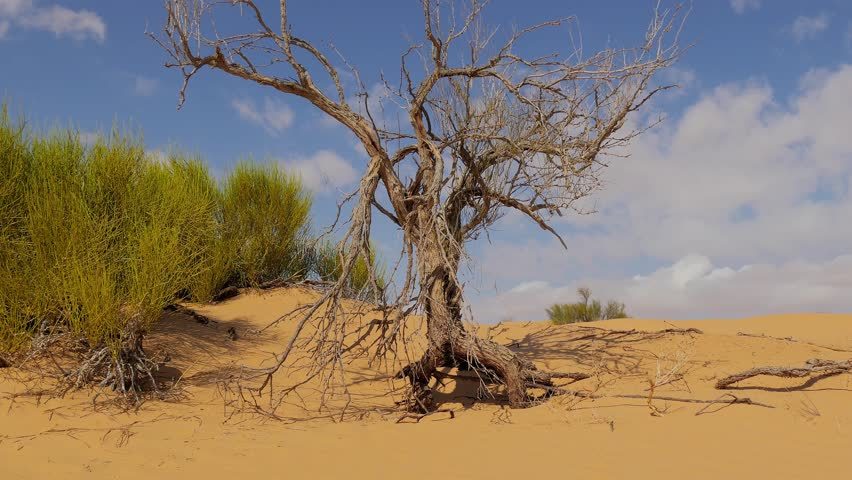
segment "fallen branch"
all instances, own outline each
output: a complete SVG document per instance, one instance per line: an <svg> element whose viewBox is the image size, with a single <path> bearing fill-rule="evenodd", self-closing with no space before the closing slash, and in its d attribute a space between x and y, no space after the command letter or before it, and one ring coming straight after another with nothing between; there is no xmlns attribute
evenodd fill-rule
<svg viewBox="0 0 852 480"><path fill-rule="evenodd" d="M455 419L455 412L450 409L439 409L426 413L412 413L408 412L399 417L395 423L419 423L423 419L429 416L439 413L449 413L449 419ZM413 420L413 422L408 422L405 420Z"/></svg>
<svg viewBox="0 0 852 480"><path fill-rule="evenodd" d="M230 286L221 290L213 296L211 300L214 302L219 302L238 296L240 292L238 288L234 286Z"/></svg>
<svg viewBox="0 0 852 480"><path fill-rule="evenodd" d="M193 318L197 322L204 325L207 325L212 322L217 323L215 320L212 320L205 316L193 310L182 305L176 304L171 304L164 307L164 311L175 312Z"/></svg>
<svg viewBox="0 0 852 480"><path fill-rule="evenodd" d="M728 406L736 404L745 404L763 406L769 408L775 408L770 405L752 401L751 399L747 397L741 398L729 393L727 393L710 402L705 406L696 412L695 417L704 414L712 405L724 402L725 406L713 411L712 413ZM730 397L730 400L722 402L725 397Z"/></svg>
<svg viewBox="0 0 852 480"><path fill-rule="evenodd" d="M596 399L609 398L618 398L639 399L648 401L649 395L631 394L619 394L603 395L580 391L562 390L558 393L566 395L572 395L584 398ZM674 401L672 402L703 404L712 405L720 402L721 397L711 400L664 396L654 396L653 400ZM732 404L740 404L758 406L769 408L775 408L774 406L760 402L755 401L748 397L737 397L731 394L725 394L733 398L725 403Z"/></svg>
<svg viewBox="0 0 852 480"><path fill-rule="evenodd" d="M753 334L742 332L738 332L737 335L741 336L759 338L766 338L780 341L784 341L794 343L800 343L812 346L837 352L852 353L852 350L839 348L815 343L797 339L791 336L785 337L777 337L764 334Z"/></svg>
<svg viewBox="0 0 852 480"><path fill-rule="evenodd" d="M682 328L667 328L662 330L650 331L639 330L635 329L625 330L610 329L591 326L577 325L577 328L598 330L609 333L618 334L632 335L636 334L641 335L676 334L703 334L704 332L697 328L692 327L684 329ZM576 341L580 339L572 339Z"/></svg>
<svg viewBox="0 0 852 480"><path fill-rule="evenodd" d="M687 334L703 334L704 332L697 328L691 327L686 329L678 328L669 328L657 331L658 332L650 332L653 333L661 333L666 334L664 333Z"/></svg>
<svg viewBox="0 0 852 480"><path fill-rule="evenodd" d="M685 403L710 404L719 403L719 399L710 400L700 399L693 399L677 397L661 396L654 396L653 399L656 400L671 401ZM747 397L735 397L731 395L734 399L729 403L736 404L743 404L759 406L767 408L775 408L774 406L767 404L755 401ZM619 394L615 395L609 395L612 397L641 399L645 400L649 397L647 395L631 394Z"/></svg>
<svg viewBox="0 0 852 480"><path fill-rule="evenodd" d="M725 389L736 383L746 379L762 375L773 376L787 378L796 378L807 377L813 375L817 375L821 378L852 372L852 360L840 362L820 359L811 359L806 361L804 366L800 367L783 367L777 366L759 367L747 370L718 380L714 387L718 389Z"/></svg>

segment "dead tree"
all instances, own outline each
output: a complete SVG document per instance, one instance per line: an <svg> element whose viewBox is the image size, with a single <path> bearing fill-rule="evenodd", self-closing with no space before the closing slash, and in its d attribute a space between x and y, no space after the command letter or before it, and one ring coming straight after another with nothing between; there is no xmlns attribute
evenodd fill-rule
<svg viewBox="0 0 852 480"><path fill-rule="evenodd" d="M388 354L413 312L426 317L426 353L399 372L412 383L416 409L426 410L434 408L429 385L439 367L459 367L474 370L493 383L503 385L512 407L528 405L528 389L552 385L552 377L506 347L474 335L463 323L463 290L458 274L466 243L484 232L508 210L515 210L559 238L550 221L556 215L581 210L577 202L600 187L600 173L607 159L621 155L629 141L655 122L628 128L628 118L657 93L673 86L656 83L656 73L672 65L680 53L676 41L683 21L678 8L656 9L642 41L634 48L607 48L587 56L573 41L573 19L554 20L506 33L486 29L479 23L485 0L465 1L465 13L451 1L422 0L423 40L402 53L399 83L381 80L392 104L399 107L395 115L377 111L356 69L354 96L339 74L338 65L350 66L332 46L325 53L317 44L298 35L291 24L286 0L280 0L275 16L253 0L165 0L167 19L161 34L149 34L170 56L165 66L181 70L184 81L178 96L182 105L189 80L203 68L216 70L306 101L341 124L357 137L370 159L352 200L347 230L339 245L344 277L303 315L292 338L267 374L267 381L287 360L307 322L317 323L310 336L313 361L318 368L341 368L345 317L340 301L346 280L358 258L369 258L371 228L374 212L389 219L403 234L396 289L388 301L379 354ZM520 45L541 30L565 28L567 52L530 57L516 53ZM216 15L243 15L255 25L254 31L222 32Z"/></svg>

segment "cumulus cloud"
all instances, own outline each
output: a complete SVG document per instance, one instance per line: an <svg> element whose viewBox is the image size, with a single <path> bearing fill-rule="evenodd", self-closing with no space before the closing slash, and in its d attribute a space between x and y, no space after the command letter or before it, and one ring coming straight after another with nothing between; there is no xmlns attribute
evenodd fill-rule
<svg viewBox="0 0 852 480"><path fill-rule="evenodd" d="M604 173L605 189L592 199L600 213L589 216L569 216L556 224L570 246L566 252L556 242L537 240L512 241L506 237L481 247L482 275L507 290L522 282L544 281L559 287L584 278L621 276L627 278L661 264L675 265L695 252L724 265L774 265L778 268L798 262L818 268L852 251L852 223L845 221L852 209L849 187L852 176L852 140L844 121L852 106L852 65L829 70L815 70L800 78L800 87L789 98L780 98L766 82L749 82L723 85L704 94L680 115L634 140L627 159L614 159ZM690 305L697 316L707 316L721 297ZM690 290L692 270L681 265L675 277ZM548 300L530 297L531 312L543 312ZM694 262L689 267L704 272L708 266ZM736 275L743 282L757 277ZM727 271L714 273L722 281Z"/></svg>
<svg viewBox="0 0 852 480"><path fill-rule="evenodd" d="M31 9L32 7L32 0L0 0L0 16L7 17L13 17Z"/></svg>
<svg viewBox="0 0 852 480"><path fill-rule="evenodd" d="M98 14L89 10L74 10L60 5L38 6L31 0L0 0L0 37L4 36L13 24L23 28L51 32L57 37L67 37L77 40L93 39L100 42L104 41L106 37L106 24Z"/></svg>
<svg viewBox="0 0 852 480"><path fill-rule="evenodd" d="M265 98L262 106L258 107L253 100L245 99L234 99L231 104L241 118L249 122L260 126L268 133L272 135L278 135L292 125L294 121L295 115L288 105L276 100Z"/></svg>
<svg viewBox="0 0 852 480"><path fill-rule="evenodd" d="M289 171L298 173L306 187L316 192L326 192L352 185L358 178L358 174L350 163L331 150L321 150L309 156L282 160L281 164Z"/></svg>
<svg viewBox="0 0 852 480"><path fill-rule="evenodd" d="M677 67L675 66L663 71L661 76L664 84L677 85L678 89L676 94L669 94L668 97L676 96L680 96L684 94L694 86L697 84L697 74L691 69Z"/></svg>
<svg viewBox="0 0 852 480"><path fill-rule="evenodd" d="M753 264L736 267L716 267L707 256L691 254L668 266L660 268L645 276L576 282L558 286L542 281L526 282L502 294L476 300L472 306L479 321L495 321L508 318L520 320L539 320L545 318L545 308L554 303L572 302L577 300L576 289L582 285L589 286L596 298L617 300L625 302L629 314L634 317L676 319L705 318L730 318L773 313L808 312L852 312L852 298L848 294L852 286L852 255L840 256L824 262L809 262L797 260L775 264Z"/></svg>
<svg viewBox="0 0 852 480"><path fill-rule="evenodd" d="M133 84L133 91L136 96L150 96L154 94L158 86L159 82L157 79L138 75L134 77Z"/></svg>
<svg viewBox="0 0 852 480"><path fill-rule="evenodd" d="M816 38L815 37L828 28L830 19L827 13L821 13L814 16L800 16L795 19L790 27L790 31L796 41L800 42L804 40Z"/></svg>
<svg viewBox="0 0 852 480"><path fill-rule="evenodd" d="M611 250L668 259L679 258L695 250L722 259L789 258L825 251L841 254L852 244L852 226L838 225L836 219L844 217L852 205L848 187L852 172L852 138L845 131L843 118L852 106L848 92L852 87L852 65L829 71L813 72L803 78L801 91L787 101L776 98L769 84L759 83L726 85L713 90L687 109L681 118L638 138L630 149L631 159L615 161L604 174L606 189L594 199L602 214L572 220L598 226L604 233L583 233L573 236L599 243L588 248Z"/></svg>
<svg viewBox="0 0 852 480"><path fill-rule="evenodd" d="M758 10L761 5L761 0L730 0L730 4L734 11L738 14L742 14L749 10Z"/></svg>

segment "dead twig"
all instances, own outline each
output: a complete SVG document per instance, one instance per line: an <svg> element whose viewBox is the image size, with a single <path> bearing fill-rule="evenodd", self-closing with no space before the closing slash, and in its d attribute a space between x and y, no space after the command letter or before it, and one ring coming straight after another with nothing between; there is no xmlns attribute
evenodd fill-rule
<svg viewBox="0 0 852 480"><path fill-rule="evenodd" d="M726 394L721 397L712 400L687 398L666 396L656 396L652 398L657 400L670 401L684 403L707 404L714 404L719 403L720 399L727 395L733 398L727 403L732 404L740 404L758 406L766 408L775 408L774 406L761 402L755 401L748 397L737 397L731 394ZM559 394L564 395L573 395L582 398L598 399L609 398L621 398L646 400L650 399L648 395L632 394L597 394L580 391L560 390Z"/></svg>
<svg viewBox="0 0 852 480"><path fill-rule="evenodd" d="M791 336L785 337L777 337L764 334L752 334L744 332L738 332L737 335L746 337L763 338L794 343L800 343L812 346L837 352L842 352L847 353L852 352L852 350L819 344L807 341L797 339Z"/></svg>
<svg viewBox="0 0 852 480"><path fill-rule="evenodd" d="M724 401L725 405L719 409L713 411L714 412L731 405L738 404L744 404L761 406L769 408L774 408L773 406L754 401L747 397L741 398L729 393L727 393L711 401L704 407L695 413L695 417L707 413L713 413L707 411L712 405L721 403L724 398L728 397L729 401Z"/></svg>

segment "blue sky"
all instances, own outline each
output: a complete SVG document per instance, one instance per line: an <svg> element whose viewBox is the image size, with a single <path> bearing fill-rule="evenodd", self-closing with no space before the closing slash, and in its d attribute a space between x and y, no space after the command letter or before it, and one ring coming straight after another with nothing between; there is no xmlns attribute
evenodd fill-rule
<svg viewBox="0 0 852 480"><path fill-rule="evenodd" d="M572 300L577 286L585 283L602 296L622 298L636 316L681 318L738 316L783 311L852 311L852 227L848 186L852 165L852 135L847 134L852 97L852 1L695 0L681 39L692 47L667 77L683 86L651 107L668 117L664 124L635 142L626 161L614 162L605 175L606 188L593 199L598 215L560 220L557 227L568 239L569 251L562 250L536 227L510 215L497 226L491 238L470 246L472 261L466 273L470 300L479 320L539 319L550 302ZM162 66L166 56L143 32L160 30L165 14L159 1L0 0L0 94L41 127L73 125L86 135L117 124L141 130L149 148L165 151L174 146L203 156L220 173L241 158L280 162L300 171L315 192L318 223L326 221L340 193L352 188L365 161L351 137L304 103L208 70L193 80L184 109L176 110L181 75ZM296 34L323 45L331 41L360 71L367 85L377 85L379 72L396 75L400 55L411 39L420 40L420 2L395 0L291 0L290 19ZM554 18L576 15L587 52L606 44L629 46L638 42L652 12L653 1L597 1L493 0L485 15L486 24L505 30ZM530 50L542 53L567 49L564 35L556 32L537 37ZM395 246L395 232L381 225L376 240L389 255Z"/></svg>

